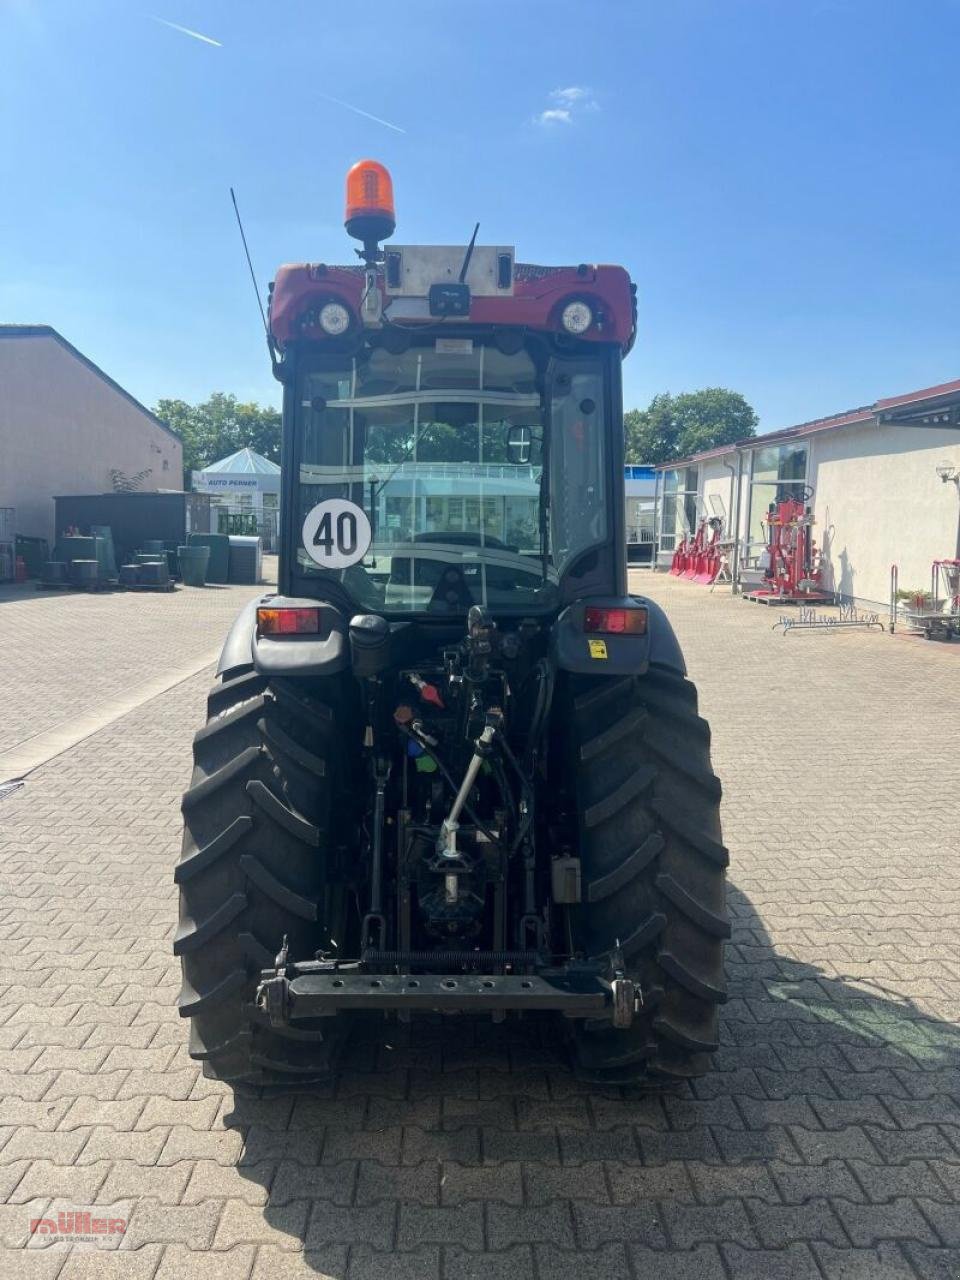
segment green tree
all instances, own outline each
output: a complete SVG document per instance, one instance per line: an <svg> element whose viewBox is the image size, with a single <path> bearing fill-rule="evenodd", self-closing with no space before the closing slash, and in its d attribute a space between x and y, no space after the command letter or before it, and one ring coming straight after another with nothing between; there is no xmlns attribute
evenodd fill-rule
<svg viewBox="0 0 960 1280"><path fill-rule="evenodd" d="M179 399L160 399L153 411L178 434L183 444L184 486L189 487L191 471L200 469L244 447L249 447L275 462L280 462L281 418L278 410L252 402L238 402L236 395L219 392L213 394L204 402L191 404Z"/></svg>
<svg viewBox="0 0 960 1280"><path fill-rule="evenodd" d="M756 413L741 394L724 388L707 388L699 391L672 396L668 393L657 394L646 409L629 411L624 417L626 458L628 462L654 464L667 462L754 436L758 420Z"/></svg>

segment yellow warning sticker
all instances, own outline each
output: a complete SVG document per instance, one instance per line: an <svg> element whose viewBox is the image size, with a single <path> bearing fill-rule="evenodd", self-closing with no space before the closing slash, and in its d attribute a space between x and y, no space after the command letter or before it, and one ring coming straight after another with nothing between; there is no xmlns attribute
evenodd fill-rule
<svg viewBox="0 0 960 1280"><path fill-rule="evenodd" d="M600 639L592 639L588 641L590 657L594 659L607 659L607 649L605 641Z"/></svg>

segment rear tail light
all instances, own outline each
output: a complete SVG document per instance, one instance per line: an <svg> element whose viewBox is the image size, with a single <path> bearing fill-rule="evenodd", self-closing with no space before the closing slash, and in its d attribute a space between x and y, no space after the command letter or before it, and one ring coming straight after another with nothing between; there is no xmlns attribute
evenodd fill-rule
<svg viewBox="0 0 960 1280"><path fill-rule="evenodd" d="M315 634L320 632L319 609L307 607L260 607L257 611L257 624L258 636L309 634Z"/></svg>
<svg viewBox="0 0 960 1280"><path fill-rule="evenodd" d="M643 635L647 634L648 612L645 607L627 608L609 608L587 605L584 616L584 630L588 633L599 633Z"/></svg>

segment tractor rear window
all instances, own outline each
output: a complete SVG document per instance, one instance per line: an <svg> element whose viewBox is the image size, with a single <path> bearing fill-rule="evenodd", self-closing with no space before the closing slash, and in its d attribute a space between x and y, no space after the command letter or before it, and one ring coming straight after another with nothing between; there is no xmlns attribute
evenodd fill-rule
<svg viewBox="0 0 960 1280"><path fill-rule="evenodd" d="M299 493L297 570L307 576L334 574L361 608L388 613L463 613L474 602L502 611L538 612L556 606L559 578L570 559L607 536L603 486L602 376L599 367L579 360L553 377L549 422L537 370L527 351L509 354L462 339L412 348L397 356L380 349L337 367L307 369L299 383Z"/></svg>

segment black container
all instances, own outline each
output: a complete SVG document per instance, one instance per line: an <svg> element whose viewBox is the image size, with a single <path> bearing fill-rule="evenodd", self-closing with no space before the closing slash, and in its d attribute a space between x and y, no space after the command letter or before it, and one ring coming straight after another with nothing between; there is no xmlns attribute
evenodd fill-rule
<svg viewBox="0 0 960 1280"><path fill-rule="evenodd" d="M188 532L202 532L210 530L210 495L188 492L146 492L59 496L55 500L57 530L75 526L85 533L95 525L110 525L118 564L129 563L135 551L144 547L147 541L164 543L168 549L186 543Z"/></svg>
<svg viewBox="0 0 960 1280"><path fill-rule="evenodd" d="M85 588L97 585L99 574L99 564L98 560L75 559L70 562L69 571L69 580L75 586Z"/></svg>
<svg viewBox="0 0 960 1280"><path fill-rule="evenodd" d="M136 564L127 564L121 566L119 570L119 581L122 586L136 586L139 581L139 575L140 565Z"/></svg>
<svg viewBox="0 0 960 1280"><path fill-rule="evenodd" d="M168 566L165 558L151 562L141 562L139 566L139 584L146 586L166 586L169 581Z"/></svg>
<svg viewBox="0 0 960 1280"><path fill-rule="evenodd" d="M65 561L44 561L41 575L43 583L51 585L65 584L68 580L68 567Z"/></svg>

